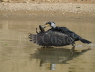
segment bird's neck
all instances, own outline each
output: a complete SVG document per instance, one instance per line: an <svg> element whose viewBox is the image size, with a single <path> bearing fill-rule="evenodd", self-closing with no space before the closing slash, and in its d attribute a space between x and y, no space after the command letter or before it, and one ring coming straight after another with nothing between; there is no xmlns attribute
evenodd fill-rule
<svg viewBox="0 0 95 72"><path fill-rule="evenodd" d="M53 27L52 28L52 29L56 29L56 26L55 26Z"/></svg>
<svg viewBox="0 0 95 72"><path fill-rule="evenodd" d="M55 26L51 27L54 29L57 27Z"/></svg>

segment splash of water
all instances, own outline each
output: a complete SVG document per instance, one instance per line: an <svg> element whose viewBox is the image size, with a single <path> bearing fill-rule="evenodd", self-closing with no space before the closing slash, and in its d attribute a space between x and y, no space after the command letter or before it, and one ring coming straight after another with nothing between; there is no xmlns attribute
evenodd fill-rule
<svg viewBox="0 0 95 72"><path fill-rule="evenodd" d="M83 47L87 47L92 48L90 47L95 47L95 44L91 43L92 44L86 44L85 46L81 45L74 46L77 47L82 48Z"/></svg>

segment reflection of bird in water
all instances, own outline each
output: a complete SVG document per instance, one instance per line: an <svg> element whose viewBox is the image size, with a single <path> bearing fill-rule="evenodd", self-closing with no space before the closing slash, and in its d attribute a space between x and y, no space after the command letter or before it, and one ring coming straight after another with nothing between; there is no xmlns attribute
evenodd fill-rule
<svg viewBox="0 0 95 72"><path fill-rule="evenodd" d="M80 37L80 36L66 28L67 27L57 27L54 22L48 22L45 24L45 28L47 26L53 27L52 28L46 31L44 29L42 26L39 26L39 27L41 31L38 33L34 35L32 34L29 35L29 38L33 40L30 40L37 44L43 46L64 46L72 44L74 47L75 41L79 41L79 40L83 43L87 43L87 44L91 43L91 42L87 40Z"/></svg>
<svg viewBox="0 0 95 72"><path fill-rule="evenodd" d="M70 59L71 60L76 57L77 57L82 54L88 51L88 49L83 50L80 52L76 51L75 52L73 47L71 50L66 48L45 48L47 49L43 48L40 48L36 50L34 54L31 54L31 59L34 59L32 58L36 59L40 59L40 64L39 65L40 67L44 65L42 64L46 64L46 67L49 69L54 70L57 63L58 64L69 64L67 63ZM73 51L73 55L72 53Z"/></svg>

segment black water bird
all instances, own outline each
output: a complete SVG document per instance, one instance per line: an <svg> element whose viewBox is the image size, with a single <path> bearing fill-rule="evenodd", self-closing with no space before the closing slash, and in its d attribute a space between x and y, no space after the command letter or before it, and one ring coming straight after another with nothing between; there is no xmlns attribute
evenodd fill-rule
<svg viewBox="0 0 95 72"><path fill-rule="evenodd" d="M89 44L90 42L91 44L91 42L87 40L80 37L80 36L66 28L67 27L57 27L55 23L53 22L47 22L46 24L42 26L43 25L39 25L40 32L38 32L36 31L37 34L30 34L29 37L31 42L32 40L32 42L37 44L41 46L47 46L45 47L52 46L61 46L72 45L74 48L75 41L76 41L80 40L81 42ZM46 31L43 29L48 26L52 27L52 28Z"/></svg>

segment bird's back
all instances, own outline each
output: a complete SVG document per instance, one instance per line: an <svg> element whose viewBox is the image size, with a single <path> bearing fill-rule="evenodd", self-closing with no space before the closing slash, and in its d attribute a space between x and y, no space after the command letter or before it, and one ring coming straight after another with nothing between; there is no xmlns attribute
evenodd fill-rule
<svg viewBox="0 0 95 72"><path fill-rule="evenodd" d="M91 42L85 39L84 39L74 32L69 30L68 28L64 27L56 27L56 29L55 30L64 34L66 34L75 41L79 41L79 40L84 43L88 43L87 44L91 43Z"/></svg>

